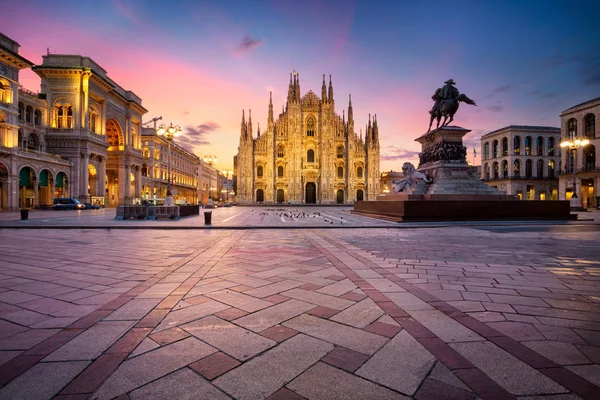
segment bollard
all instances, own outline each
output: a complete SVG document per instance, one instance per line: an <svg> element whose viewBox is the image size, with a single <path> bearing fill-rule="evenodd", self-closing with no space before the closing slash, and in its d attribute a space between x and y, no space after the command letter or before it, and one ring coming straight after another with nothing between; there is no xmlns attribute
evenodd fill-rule
<svg viewBox="0 0 600 400"><path fill-rule="evenodd" d="M205 211L204 214L205 225L211 225L211 221L212 213L211 211Z"/></svg>
<svg viewBox="0 0 600 400"><path fill-rule="evenodd" d="M29 213L29 209L22 209L20 210L21 216L21 220L27 220L28 218Z"/></svg>

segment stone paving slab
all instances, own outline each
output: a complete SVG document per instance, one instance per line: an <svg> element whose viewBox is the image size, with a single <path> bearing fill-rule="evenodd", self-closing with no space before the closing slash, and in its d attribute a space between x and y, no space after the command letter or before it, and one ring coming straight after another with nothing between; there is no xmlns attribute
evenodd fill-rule
<svg viewBox="0 0 600 400"><path fill-rule="evenodd" d="M28 384L32 398L80 399L109 398L185 398L192 392L205 393L208 398L336 398L352 396L364 398L504 398L525 397L600 399L600 250L597 245L600 225L506 223L493 225L484 221L470 224L395 224L406 229L185 230L66 230L59 232L41 229L14 232L0 229L0 392L13 394ZM29 242L36 242L40 252L25 251ZM110 226L134 226L140 222L122 221ZM154 226L185 226L161 221ZM70 225L68 214L60 214L65 226ZM36 226L35 222L13 222L22 226ZM57 378L52 380L35 378L42 374Z"/></svg>

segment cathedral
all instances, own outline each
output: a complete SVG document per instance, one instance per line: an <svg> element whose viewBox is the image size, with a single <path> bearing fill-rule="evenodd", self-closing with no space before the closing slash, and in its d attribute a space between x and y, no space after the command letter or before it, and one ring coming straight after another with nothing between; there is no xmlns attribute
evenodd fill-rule
<svg viewBox="0 0 600 400"><path fill-rule="evenodd" d="M269 102L267 129L262 133L258 127L255 138L250 111L247 120L243 111L238 153L234 158L234 173L237 187L236 194L240 204L352 204L356 201L375 199L380 193L379 157L380 153L379 134L376 116L371 120L370 114L364 138L356 133L351 98L348 105L347 120L345 110L341 116L336 113L331 75L327 87L324 74L320 99L311 89L301 98L299 73L294 72L290 77L286 104L275 121L271 94Z"/></svg>

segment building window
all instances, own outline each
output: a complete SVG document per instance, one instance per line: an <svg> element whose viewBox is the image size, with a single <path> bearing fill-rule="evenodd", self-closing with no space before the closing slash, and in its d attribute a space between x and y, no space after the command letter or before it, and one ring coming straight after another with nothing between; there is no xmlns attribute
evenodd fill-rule
<svg viewBox="0 0 600 400"><path fill-rule="evenodd" d="M499 175L499 167L497 162L494 162L493 165L493 179L498 179Z"/></svg>
<svg viewBox="0 0 600 400"><path fill-rule="evenodd" d="M549 137L548 140L548 156L554 156L555 146L555 138L553 137Z"/></svg>
<svg viewBox="0 0 600 400"><path fill-rule="evenodd" d="M25 107L23 103L21 102L19 102L18 105L18 110L19 120L23 121L25 116Z"/></svg>
<svg viewBox="0 0 600 400"><path fill-rule="evenodd" d="M555 168L555 164L554 160L550 160L548 163L548 177L552 179L553 177L554 179Z"/></svg>
<svg viewBox="0 0 600 400"><path fill-rule="evenodd" d="M503 178L508 178L509 174L508 161L504 160L502 163L502 170Z"/></svg>
<svg viewBox="0 0 600 400"><path fill-rule="evenodd" d="M491 179L490 178L490 166L487 162L484 167L484 178L487 180Z"/></svg>
<svg viewBox="0 0 600 400"><path fill-rule="evenodd" d="M56 121L56 127L60 129L68 129L73 128L73 116L72 107L67 105L63 106L58 103L55 107L54 111L56 115L57 120Z"/></svg>
<svg viewBox="0 0 600 400"><path fill-rule="evenodd" d="M344 158L344 148L342 146L338 146L337 149L337 158Z"/></svg>
<svg viewBox="0 0 600 400"><path fill-rule="evenodd" d="M504 156L508 156L508 140L507 138L503 138L502 141L502 155Z"/></svg>
<svg viewBox="0 0 600 400"><path fill-rule="evenodd" d="M585 161L585 169L588 171L594 171L596 168L596 150L594 145L590 144L583 149L583 154Z"/></svg>
<svg viewBox="0 0 600 400"><path fill-rule="evenodd" d="M515 156L516 155L520 155L521 151L520 149L521 147L521 140L520 136L516 136L515 135L513 143L514 141L513 147Z"/></svg>
<svg viewBox="0 0 600 400"><path fill-rule="evenodd" d="M531 155L532 139L529 135L525 139L525 155Z"/></svg>
<svg viewBox="0 0 600 400"><path fill-rule="evenodd" d="M543 137L539 136L537 139L536 148L537 146L537 154L538 156L542 156L544 155L543 146L544 142Z"/></svg>
<svg viewBox="0 0 600 400"><path fill-rule="evenodd" d="M516 160L514 161L513 170L513 175L516 177L520 177L520 160Z"/></svg>
<svg viewBox="0 0 600 400"><path fill-rule="evenodd" d="M284 156L284 147L283 145L279 145L277 149L277 157L279 158L283 158Z"/></svg>
<svg viewBox="0 0 600 400"><path fill-rule="evenodd" d="M38 139L36 135L34 134L30 134L27 140L27 149L30 150L37 150L38 143Z"/></svg>
<svg viewBox="0 0 600 400"><path fill-rule="evenodd" d="M263 168L262 166L258 166L257 169L257 176L258 178L262 178L263 176Z"/></svg>
<svg viewBox="0 0 600 400"><path fill-rule="evenodd" d="M541 158L537 163L537 178L543 178L544 161Z"/></svg>
<svg viewBox="0 0 600 400"><path fill-rule="evenodd" d="M489 159L490 151L489 142L486 142L484 146L484 158L485 160Z"/></svg>
<svg viewBox="0 0 600 400"><path fill-rule="evenodd" d="M531 178L532 176L532 161L531 159L527 159L526 161L525 172L525 177L527 178Z"/></svg>
<svg viewBox="0 0 600 400"><path fill-rule="evenodd" d="M314 137L315 135L315 125L316 125L314 117L311 116L307 121L306 135L309 136Z"/></svg>
<svg viewBox="0 0 600 400"><path fill-rule="evenodd" d="M310 149L307 152L307 162L312 163L316 162L315 161L314 150Z"/></svg>
<svg viewBox="0 0 600 400"><path fill-rule="evenodd" d="M357 170L357 177L359 178L363 178L363 169L362 167L358 167Z"/></svg>
<svg viewBox="0 0 600 400"><path fill-rule="evenodd" d="M34 113L34 124L39 126L42 125L42 114L40 110L38 109L36 109Z"/></svg>
<svg viewBox="0 0 600 400"><path fill-rule="evenodd" d="M32 106L28 105L26 108L25 117L25 121L29 123L33 123L33 110Z"/></svg>
<svg viewBox="0 0 600 400"><path fill-rule="evenodd" d="M280 177L280 178L284 177L284 170L283 166L278 166L277 171L278 177Z"/></svg>
<svg viewBox="0 0 600 400"><path fill-rule="evenodd" d="M337 178L344 178L344 171L343 167L339 166L337 169Z"/></svg>
<svg viewBox="0 0 600 400"><path fill-rule="evenodd" d="M493 142L493 151L492 149L493 154L493 158L497 158L499 156L498 147L498 142L499 141L495 140Z"/></svg>
<svg viewBox="0 0 600 400"><path fill-rule="evenodd" d="M587 114L584 118L584 134L587 138L592 139L596 138L595 137L595 118L594 114Z"/></svg>
<svg viewBox="0 0 600 400"><path fill-rule="evenodd" d="M571 138L575 138L573 137L577 136L577 120L573 118L572 118L567 121L567 137Z"/></svg>

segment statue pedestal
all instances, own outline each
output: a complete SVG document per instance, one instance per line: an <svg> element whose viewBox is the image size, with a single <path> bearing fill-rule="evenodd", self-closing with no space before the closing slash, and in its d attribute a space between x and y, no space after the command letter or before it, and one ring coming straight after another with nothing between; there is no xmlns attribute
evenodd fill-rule
<svg viewBox="0 0 600 400"><path fill-rule="evenodd" d="M466 149L462 143L462 139L470 130L455 126L446 126L428 132L416 139L422 146L418 170L434 180L431 185L419 180L416 186L408 191L379 197L374 201L355 202L353 213L397 221L408 220L450 220L505 219L571 219L569 202L565 201L518 200L517 196L507 195L479 180L476 167L469 166L466 160Z"/></svg>

